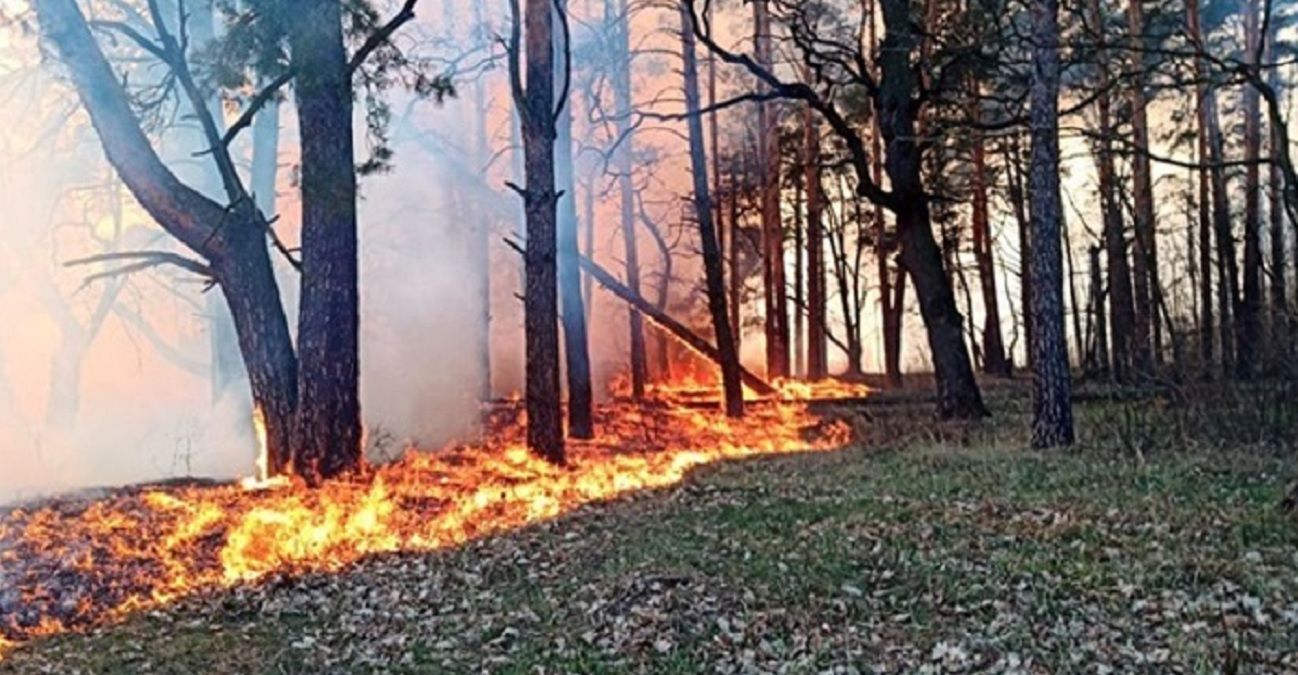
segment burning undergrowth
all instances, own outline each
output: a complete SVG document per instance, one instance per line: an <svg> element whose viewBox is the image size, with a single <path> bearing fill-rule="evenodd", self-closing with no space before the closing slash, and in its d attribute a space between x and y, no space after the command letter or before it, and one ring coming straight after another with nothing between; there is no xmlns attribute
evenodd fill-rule
<svg viewBox="0 0 1298 675"><path fill-rule="evenodd" d="M570 446L569 467L554 467L531 456L523 446L517 411L508 407L490 414L488 440L435 453L409 452L397 462L370 470L367 475L309 490L297 485L172 485L131 488L103 498L57 501L0 515L0 649L40 636L92 627L190 595L283 574L340 569L370 554L442 548L559 515L580 505L639 490L677 484L692 468L727 459L838 448L850 440L846 424L820 419L794 398L826 392L786 389L781 400L752 405L747 419L735 423L704 407L664 401L636 406L616 402L600 409L600 437Z"/></svg>

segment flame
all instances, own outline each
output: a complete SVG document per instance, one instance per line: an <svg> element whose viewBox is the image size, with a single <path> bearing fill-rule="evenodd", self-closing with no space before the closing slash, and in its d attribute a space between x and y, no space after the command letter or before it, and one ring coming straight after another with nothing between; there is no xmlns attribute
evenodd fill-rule
<svg viewBox="0 0 1298 675"><path fill-rule="evenodd" d="M256 406L253 411L252 418L253 428L257 451L255 462L255 476L243 478L240 485L246 490L264 490L288 485L289 479L284 476L270 477L269 472L269 455L266 424L264 411L260 406Z"/></svg>
<svg viewBox="0 0 1298 675"><path fill-rule="evenodd" d="M435 550L562 515L579 506L636 491L678 484L694 468L720 461L765 455L832 450L850 441L846 424L821 420L794 398L813 398L819 390L780 386L780 399L752 406L745 420L729 420L715 410L672 404L639 406L617 403L600 408L600 438L570 445L568 467L556 467L531 455L524 446L525 430L516 410L500 412L488 422L495 431L479 444L426 453L412 451L391 465L367 469L365 476L333 481L313 491L296 482L267 480L263 416L253 414L259 439L258 476L240 485L139 489L78 507L58 505L0 516L0 567L6 568L6 581L21 590L21 605L37 610L23 614L0 606L0 652L33 637L100 625L192 595L280 574L339 570L370 554Z"/></svg>

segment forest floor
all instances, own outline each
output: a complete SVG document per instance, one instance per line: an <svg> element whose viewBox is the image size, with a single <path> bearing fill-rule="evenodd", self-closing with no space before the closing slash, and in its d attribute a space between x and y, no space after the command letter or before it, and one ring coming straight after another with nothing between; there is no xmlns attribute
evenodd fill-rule
<svg viewBox="0 0 1298 675"><path fill-rule="evenodd" d="M559 520L441 553L379 557L343 573L282 580L196 599L86 635L67 635L30 644L0 662L0 672L113 673L521 673L1210 672L1298 672L1298 524L1274 508L1297 463L1290 444L1190 442L1160 414L1161 403L1091 404L1080 406L1081 446L1070 452L1040 453L1023 450L1021 409L975 429L918 433L835 452L730 463L698 471L682 486L583 508Z"/></svg>

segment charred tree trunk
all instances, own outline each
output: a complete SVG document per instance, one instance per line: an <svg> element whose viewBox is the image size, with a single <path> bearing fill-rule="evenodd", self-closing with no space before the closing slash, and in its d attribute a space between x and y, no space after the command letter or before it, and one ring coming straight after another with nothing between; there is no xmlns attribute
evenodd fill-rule
<svg viewBox="0 0 1298 675"><path fill-rule="evenodd" d="M341 5L329 0L303 0L289 33L293 64L297 72L294 87L299 121L301 157L302 238L303 279L298 332L298 403L294 440L294 469L310 480L330 478L360 466L362 431L359 394L359 314L356 186L352 126L352 90L342 26Z"/></svg>
<svg viewBox="0 0 1298 675"><path fill-rule="evenodd" d="M635 193L632 174L634 167L634 131L631 120L632 96L629 9L627 0L605 0L606 20L612 24L611 31L614 36L613 92L615 109L618 113L616 127L620 145L617 150L618 182L620 197L620 213L625 255L625 272L627 285L635 294L640 292L640 270L635 221ZM637 400L644 398L648 372L643 316L633 307L629 312L629 335L632 395Z"/></svg>
<svg viewBox="0 0 1298 675"><path fill-rule="evenodd" d="M885 0L882 4L886 32L880 52L881 78L878 105L881 135L888 147L886 170L891 182L901 251L899 259L914 282L920 299L920 309L926 325L938 392L938 412L941 417L978 418L988 415L973 371L951 283L943 267L941 252L934 239L927 195L922 182L922 150L915 132L919 105L917 74L911 63L911 56L917 46L918 38L908 2L904 0Z"/></svg>
<svg viewBox="0 0 1298 675"><path fill-rule="evenodd" d="M566 43L567 0L555 0L556 14L555 21L559 28L555 32L556 55L554 84L559 111L556 118L555 164L557 189L560 195L557 220L557 259L561 304L566 375L568 388L568 433L572 438L593 439L593 397L586 317L581 285L579 231L574 174L571 99L567 97L559 98L570 83L565 81L572 75L568 66L571 46Z"/></svg>
<svg viewBox="0 0 1298 675"><path fill-rule="evenodd" d="M1073 445L1074 435L1071 402L1071 380L1064 325L1061 240L1063 218L1059 180L1058 104L1059 84L1059 33L1057 0L1033 0L1030 7L1034 50L1030 103L1032 145L1031 150L1030 192L1033 252L1031 268L1034 288L1032 311L1036 328L1031 345L1034 367L1032 447L1049 448Z"/></svg>
<svg viewBox="0 0 1298 675"><path fill-rule="evenodd" d="M555 175L556 110L555 106L553 12L550 0L526 0L525 18L526 30L526 90L520 75L519 54L520 32L519 17L515 14L512 36L511 78L516 107L521 111L526 187L522 189L527 225L525 308L526 371L525 378L528 446L534 453L556 464L565 463L565 453L559 368L558 293L556 250L558 198Z"/></svg>
<svg viewBox="0 0 1298 675"><path fill-rule="evenodd" d="M722 268L723 260L712 221L712 209L702 121L699 116L700 100L693 13L683 3L680 10L684 85L694 192L693 197L705 269L707 294L721 366L726 414L731 417L743 417L744 407L740 362L731 329L727 308Z"/></svg>

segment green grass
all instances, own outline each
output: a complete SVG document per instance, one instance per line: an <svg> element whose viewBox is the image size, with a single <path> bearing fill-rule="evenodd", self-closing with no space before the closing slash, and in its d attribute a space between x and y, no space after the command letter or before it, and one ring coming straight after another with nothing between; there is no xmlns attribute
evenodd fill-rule
<svg viewBox="0 0 1298 675"><path fill-rule="evenodd" d="M287 580L204 598L89 635L62 636L28 645L0 664L0 672L188 673L451 672L545 673L948 672L1298 672L1298 526L1273 508L1293 470L1294 457L1260 447L1209 450L1171 441L1130 449L1112 440L1111 415L1097 406L1081 411L1082 446L1070 452L1041 453L1022 450L1016 415L958 435L959 442L920 441L898 448L855 448L836 453L742 462L703 469L680 487L586 508L555 522L437 554L383 557L365 562L346 574Z"/></svg>

